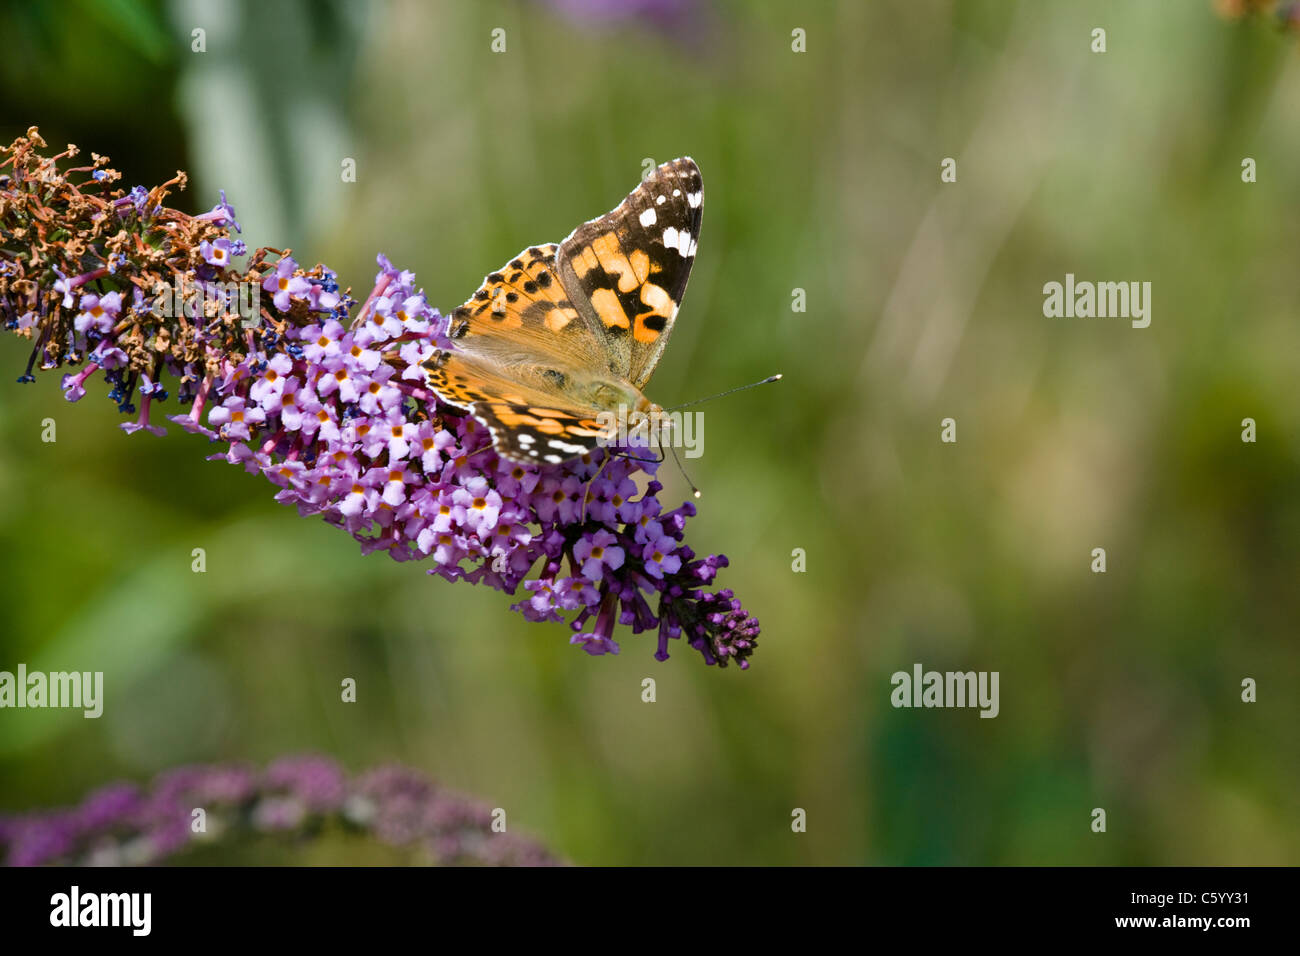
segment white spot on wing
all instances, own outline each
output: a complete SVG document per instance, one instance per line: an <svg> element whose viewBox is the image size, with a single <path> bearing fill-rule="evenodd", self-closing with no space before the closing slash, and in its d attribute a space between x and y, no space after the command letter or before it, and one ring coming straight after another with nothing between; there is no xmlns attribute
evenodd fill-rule
<svg viewBox="0 0 1300 956"><path fill-rule="evenodd" d="M687 197L689 206L693 208L699 207L702 201L702 192L700 191L689 193Z"/></svg>
<svg viewBox="0 0 1300 956"><path fill-rule="evenodd" d="M681 230L678 235L678 240L677 247L679 254L683 257L688 257L693 253L692 244L692 238L689 230Z"/></svg>
<svg viewBox="0 0 1300 956"><path fill-rule="evenodd" d="M547 463L556 464L560 463L564 460L561 456L557 455L548 455L543 458Z"/></svg>
<svg viewBox="0 0 1300 956"><path fill-rule="evenodd" d="M639 220L642 227L648 228L654 225L657 220L657 214L653 208L647 208L639 215Z"/></svg>
<svg viewBox="0 0 1300 956"><path fill-rule="evenodd" d="M566 443L556 439L552 439L547 442L549 447L554 448L572 455L582 454L587 450L585 446Z"/></svg>
<svg viewBox="0 0 1300 956"><path fill-rule="evenodd" d="M656 199L656 205L660 205L666 202L666 197L660 194Z"/></svg>
<svg viewBox="0 0 1300 956"><path fill-rule="evenodd" d="M681 194L681 190L679 189L674 189L672 195L675 197L679 197Z"/></svg>
<svg viewBox="0 0 1300 956"><path fill-rule="evenodd" d="M674 227L670 226L664 230L662 238L666 248L676 248L679 240L678 230Z"/></svg>

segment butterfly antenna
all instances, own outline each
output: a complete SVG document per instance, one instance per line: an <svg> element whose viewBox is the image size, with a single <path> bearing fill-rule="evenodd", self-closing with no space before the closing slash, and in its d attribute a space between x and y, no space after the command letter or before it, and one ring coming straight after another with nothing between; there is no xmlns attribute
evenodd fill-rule
<svg viewBox="0 0 1300 956"><path fill-rule="evenodd" d="M778 381L783 378L783 374L778 373L760 381L738 386L710 396L690 401L665 409L663 411L671 411L699 404L741 391Z"/></svg>
<svg viewBox="0 0 1300 956"><path fill-rule="evenodd" d="M778 381L783 377L783 373L777 373L760 381L735 387L713 395L679 404L663 410L666 412L700 404L741 391ZM701 496L701 492L698 487L694 485L676 452L675 444L670 443L669 448L680 472L691 490L693 495L698 500Z"/></svg>
<svg viewBox="0 0 1300 956"><path fill-rule="evenodd" d="M693 493L694 498L699 499L701 496L701 491L694 485L682 464L675 450L675 446L670 444L669 448L680 472Z"/></svg>

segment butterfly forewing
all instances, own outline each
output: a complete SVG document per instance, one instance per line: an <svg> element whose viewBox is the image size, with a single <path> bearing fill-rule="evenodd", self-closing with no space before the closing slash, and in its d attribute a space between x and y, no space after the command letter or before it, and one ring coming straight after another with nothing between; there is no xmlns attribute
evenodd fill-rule
<svg viewBox="0 0 1300 956"><path fill-rule="evenodd" d="M669 338L695 257L702 219L702 179L696 163L687 156L659 166L614 210L577 228L560 246L556 265L572 301L596 332L604 337L613 364L620 375L641 389L649 380Z"/></svg>

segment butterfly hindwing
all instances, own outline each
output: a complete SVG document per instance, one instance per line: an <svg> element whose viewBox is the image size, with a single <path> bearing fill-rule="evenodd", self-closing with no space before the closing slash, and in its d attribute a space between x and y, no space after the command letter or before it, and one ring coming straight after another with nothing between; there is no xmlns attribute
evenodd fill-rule
<svg viewBox="0 0 1300 956"><path fill-rule="evenodd" d="M490 429L497 452L511 460L535 464L553 464L585 453L602 444L603 431L593 411L568 401L560 384L562 373L545 365L518 365L505 374L488 360L457 352L439 352L425 367L429 384L447 403L467 410Z"/></svg>
<svg viewBox="0 0 1300 956"><path fill-rule="evenodd" d="M582 225L560 244L556 266L569 297L595 331L603 336L616 372L641 389L649 380L669 338L693 263L702 219L702 180L697 165L688 156L659 166L610 213Z"/></svg>

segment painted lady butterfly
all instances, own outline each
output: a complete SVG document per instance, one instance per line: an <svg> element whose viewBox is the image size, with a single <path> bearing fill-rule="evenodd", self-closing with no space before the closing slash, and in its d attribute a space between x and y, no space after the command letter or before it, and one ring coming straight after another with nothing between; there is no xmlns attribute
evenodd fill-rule
<svg viewBox="0 0 1300 956"><path fill-rule="evenodd" d="M610 442L609 416L598 422L601 413L653 415L660 411L641 391L652 375L672 331L696 251L702 217L702 181L698 166L686 157L659 166L611 212L578 227L560 245L531 246L487 278L474 296L450 315L448 333L454 349L437 351L425 364L429 385L445 403L466 410L489 429L497 452L505 458L524 463L557 464Z"/></svg>

